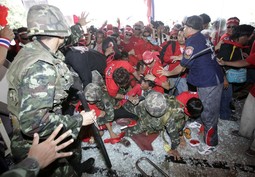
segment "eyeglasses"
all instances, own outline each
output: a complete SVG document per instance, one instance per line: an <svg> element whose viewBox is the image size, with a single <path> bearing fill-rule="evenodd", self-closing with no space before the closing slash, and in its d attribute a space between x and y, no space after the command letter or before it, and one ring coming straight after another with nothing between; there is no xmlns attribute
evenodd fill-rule
<svg viewBox="0 0 255 177"><path fill-rule="evenodd" d="M227 26L228 30L229 28L233 28L232 29L236 27L237 26Z"/></svg>
<svg viewBox="0 0 255 177"><path fill-rule="evenodd" d="M138 28L134 28L134 30L139 30L140 31L142 29Z"/></svg>
<svg viewBox="0 0 255 177"><path fill-rule="evenodd" d="M126 33L126 36L132 36L132 34Z"/></svg>

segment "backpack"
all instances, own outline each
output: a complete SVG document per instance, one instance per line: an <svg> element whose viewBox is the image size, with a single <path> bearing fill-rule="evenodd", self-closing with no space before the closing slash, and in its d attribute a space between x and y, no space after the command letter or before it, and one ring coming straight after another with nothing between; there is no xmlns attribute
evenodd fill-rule
<svg viewBox="0 0 255 177"><path fill-rule="evenodd" d="M176 48L176 41L171 40L169 41L168 41L166 45L163 46L161 51L160 52L160 56L159 57L161 61L162 65L164 62L164 58L163 60L166 50L171 43L172 47L172 52L174 55Z"/></svg>

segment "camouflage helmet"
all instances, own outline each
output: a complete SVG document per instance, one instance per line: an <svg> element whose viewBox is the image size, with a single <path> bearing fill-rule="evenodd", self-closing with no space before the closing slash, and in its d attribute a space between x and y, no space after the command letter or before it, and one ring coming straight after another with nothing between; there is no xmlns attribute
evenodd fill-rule
<svg viewBox="0 0 255 177"><path fill-rule="evenodd" d="M154 117L159 117L165 114L167 107L167 103L165 98L163 94L155 91L153 91L148 94L145 99L145 107L149 114Z"/></svg>
<svg viewBox="0 0 255 177"><path fill-rule="evenodd" d="M35 5L30 8L28 12L27 18L28 36L43 35L55 36L62 37L66 37L70 35L71 34L71 30L62 13L57 7L51 5L41 4L39 5Z"/></svg>
<svg viewBox="0 0 255 177"><path fill-rule="evenodd" d="M85 87L84 91L85 99L88 101L94 102L99 101L101 100L103 93L101 87L96 84L92 83L90 83Z"/></svg>

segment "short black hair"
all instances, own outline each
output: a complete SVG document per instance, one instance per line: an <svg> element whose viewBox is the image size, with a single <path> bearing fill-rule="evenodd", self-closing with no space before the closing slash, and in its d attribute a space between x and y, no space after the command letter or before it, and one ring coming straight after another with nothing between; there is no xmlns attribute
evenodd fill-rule
<svg viewBox="0 0 255 177"><path fill-rule="evenodd" d="M211 20L210 16L204 13L199 15L202 19L203 20L203 24L209 24L207 23L211 22Z"/></svg>
<svg viewBox="0 0 255 177"><path fill-rule="evenodd" d="M190 118L196 118L200 117L201 114L203 110L203 105L200 99L198 98L192 97L194 98L190 98L187 103L186 106L187 110L190 115Z"/></svg>
<svg viewBox="0 0 255 177"><path fill-rule="evenodd" d="M129 73L125 68L121 67L119 69L118 67L115 71L114 69L113 76L113 78L114 82L120 86L124 86L128 84L126 83L129 83L130 78L130 74Z"/></svg>
<svg viewBox="0 0 255 177"><path fill-rule="evenodd" d="M236 39L243 36L248 36L252 35L254 31L254 27L250 25L242 24L244 25L240 25L233 28L233 32L231 36L230 35L230 39Z"/></svg>

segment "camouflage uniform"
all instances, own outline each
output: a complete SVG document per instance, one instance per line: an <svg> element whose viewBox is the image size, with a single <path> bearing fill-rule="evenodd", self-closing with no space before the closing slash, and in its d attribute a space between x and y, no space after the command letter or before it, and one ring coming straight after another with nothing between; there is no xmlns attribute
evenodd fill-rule
<svg viewBox="0 0 255 177"><path fill-rule="evenodd" d="M12 117L13 118L18 120L18 126L14 133L11 146L14 157L21 159L25 158L33 139L33 135L36 131L42 139L46 139L61 122L64 126L64 131L71 128L73 138L76 139L82 125L83 118L80 114L72 116L66 115L62 115L61 106L62 101L67 97L67 91L73 83L73 78L69 70L64 62L64 57L61 52L51 53L47 47L39 41L35 40L23 47L18 54L12 64L7 74L7 78L9 82L8 101L8 108ZM66 37L70 35L70 30L61 12L56 7L48 5L38 5L31 7L28 13L28 35L32 36L37 35L48 35L60 37ZM76 174L63 158L56 161L43 171L47 174L54 176L76 176ZM77 163L81 161L79 142L72 144L74 155L68 159L74 162L78 161ZM60 162L65 161L64 164ZM46 176L44 174L40 176Z"/></svg>
<svg viewBox="0 0 255 177"><path fill-rule="evenodd" d="M110 97L107 91L103 91L103 89L96 84L92 83L91 83L87 85L84 90L85 97L87 101L94 102L98 109L105 111L105 115L104 118L98 118L97 121L98 125L102 125L106 123L112 122L114 119L114 105L113 107L115 100L111 97Z"/></svg>
<svg viewBox="0 0 255 177"><path fill-rule="evenodd" d="M136 106L133 108L133 113L138 115L139 119L136 126L126 129L127 136L131 136L134 134L138 134L144 132L148 134L157 132L162 131L162 135L165 142L166 142L164 134L165 130L166 131L171 140L171 149L176 149L180 142L180 138L179 137L186 122L188 118L185 114L183 109L180 107L180 103L176 101L175 97L164 94L164 95L158 92L153 91L148 94L148 96Z"/></svg>

